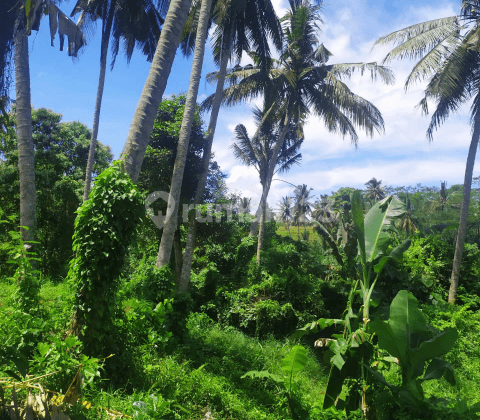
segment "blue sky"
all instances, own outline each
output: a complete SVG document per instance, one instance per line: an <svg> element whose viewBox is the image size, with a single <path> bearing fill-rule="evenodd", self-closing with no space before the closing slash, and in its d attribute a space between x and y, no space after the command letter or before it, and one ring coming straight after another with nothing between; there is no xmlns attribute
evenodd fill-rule
<svg viewBox="0 0 480 420"><path fill-rule="evenodd" d="M382 180L383 184L396 186L421 184L439 186L444 179L450 185L462 183L470 137L468 105L454 115L436 132L432 144L427 141L425 132L430 120L414 108L421 97L423 85L419 83L406 93L402 86L413 63L403 62L390 64L396 75L396 84L387 87L366 77L355 77L347 83L353 91L374 103L382 112L385 122L385 134L369 138L359 131L359 142L356 150L349 140L327 132L320 121L311 116L306 127L302 164L286 174L281 174L281 179L296 185L304 183L313 188L315 195L329 193L343 186L361 188L372 177ZM459 2L354 0L337 0L323 6L323 20L321 40L334 55L330 63L380 61L388 50L384 48L371 49L376 39L390 32L418 22L452 15L458 12ZM43 20L39 33L33 33L29 40L32 98L32 106L49 108L63 115L63 121L78 120L92 127L99 68L100 40L100 26L74 63L65 51L60 53L58 35L55 41L55 49L50 46L47 20ZM100 121L99 140L111 147L116 157L120 155L128 133L129 126L150 67L142 55L135 53L128 67L123 56L118 56L114 70L107 74ZM254 129L250 105L221 110L213 148L222 170L228 174L227 184L232 192L238 192L257 201L261 192L257 174L254 169L241 166L235 160L230 150L235 126L242 122L252 134ZM191 63L178 53L164 95L178 94L187 90ZM292 193L293 188L286 183L273 181L269 204L274 207L281 197ZM214 87L201 82L198 101L213 93ZM281 0L273 0L280 17L285 12L288 2ZM204 74L215 69L208 51L204 66ZM74 1L62 1L61 9L67 14L71 13Z"/></svg>

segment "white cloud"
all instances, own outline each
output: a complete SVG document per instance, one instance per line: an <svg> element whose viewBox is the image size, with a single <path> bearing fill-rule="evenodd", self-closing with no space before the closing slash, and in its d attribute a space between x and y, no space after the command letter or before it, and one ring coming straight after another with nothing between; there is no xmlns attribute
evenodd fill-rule
<svg viewBox="0 0 480 420"><path fill-rule="evenodd" d="M371 82L369 75L355 76L346 82L352 91L369 100L381 111L385 122L385 133L369 138L359 129L358 150L352 146L349 138L342 139L341 135L329 133L320 119L311 115L305 127L305 140L301 150L303 157L301 166L292 169L289 173L274 177L296 185L304 183L314 188L315 194L329 193L343 186L363 188L365 182L374 177L382 180L383 184L397 186L422 184L438 186L441 180L447 180L450 185L463 182L466 158L471 138L469 119L469 104L465 105L457 114L453 115L434 133L432 143L426 137L426 132L431 116L423 116L415 107L422 97L426 82L418 83L405 92L404 84L414 62L392 62L388 65L395 71L396 82L388 87L379 81ZM419 22L455 14L457 4L444 2L434 6L407 4L403 13L395 15L394 19L381 19L386 12L383 3L377 3L375 8L364 0L339 0L335 7L326 4L323 29L320 39L333 54L331 63L381 61L392 46L378 46L371 50L376 39L392 31ZM261 192L258 175L254 169L242 166L233 157L229 147L233 141L233 130L238 123L244 124L251 136L256 128L248 106L241 106L221 111L214 147L217 160L223 170L230 174L227 184L232 191L241 191L243 195L252 198L252 203L258 202ZM280 198L293 192L293 186L274 180L269 196L269 204L274 207ZM275 6L281 17L288 6L286 1L274 0ZM259 98L256 105L262 104Z"/></svg>

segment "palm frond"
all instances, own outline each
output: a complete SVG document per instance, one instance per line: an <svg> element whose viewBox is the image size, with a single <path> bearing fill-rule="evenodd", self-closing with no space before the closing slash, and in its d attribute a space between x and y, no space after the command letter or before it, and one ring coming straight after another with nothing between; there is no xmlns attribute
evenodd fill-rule
<svg viewBox="0 0 480 420"><path fill-rule="evenodd" d="M325 47L323 43L319 45L315 51L313 56L316 61L317 62L323 64L327 63L330 58L330 57L334 55Z"/></svg>
<svg viewBox="0 0 480 420"><path fill-rule="evenodd" d="M439 44L445 41L455 34L459 33L461 29L456 16L439 19L415 25L409 27L393 33L377 40L374 45L395 42L398 46L391 50L382 61L382 65L396 59L416 59L420 58L427 52Z"/></svg>
<svg viewBox="0 0 480 420"><path fill-rule="evenodd" d="M349 63L335 64L330 66L326 66L327 70L333 74L336 77L340 79L347 78L351 78L354 73L358 72L362 77L365 72L370 72L371 78L372 80L376 80L378 76L384 83L389 84L394 84L395 78L393 71L389 68L385 66L379 65L375 62L369 63Z"/></svg>
<svg viewBox="0 0 480 420"><path fill-rule="evenodd" d="M441 68L430 81L425 90L425 98L436 101L436 109L432 115L431 121L427 130L427 137L432 141L433 131L436 129L447 119L451 112L457 111L459 107L471 98L478 94L478 82L480 75L479 64L480 66L480 55L476 50L469 47L469 40L475 37L480 28L470 31L464 39L461 45L454 50Z"/></svg>
<svg viewBox="0 0 480 420"><path fill-rule="evenodd" d="M437 45L421 59L416 64L407 78L405 85L405 91L414 83L420 80L424 80L433 76L439 69L445 60L447 59L451 52L460 41L460 39L457 33L453 33L448 37L446 38L444 43L440 43Z"/></svg>
<svg viewBox="0 0 480 420"><path fill-rule="evenodd" d="M458 16L451 16L444 18L436 19L413 25L391 33L376 40L374 44L373 48L378 45L383 45L393 43L397 45L403 44L406 41L428 32L434 31L440 28L445 31L450 32L454 26L458 26Z"/></svg>

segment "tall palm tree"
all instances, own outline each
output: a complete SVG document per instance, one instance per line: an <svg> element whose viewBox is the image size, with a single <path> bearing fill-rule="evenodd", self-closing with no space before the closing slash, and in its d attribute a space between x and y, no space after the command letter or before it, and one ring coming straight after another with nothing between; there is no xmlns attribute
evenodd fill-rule
<svg viewBox="0 0 480 420"><path fill-rule="evenodd" d="M399 221L398 227L405 232L407 238L414 232L419 229L417 226L418 222L414 219L413 212L414 211L408 192L405 199L406 211L402 217Z"/></svg>
<svg viewBox="0 0 480 420"><path fill-rule="evenodd" d="M250 138L246 129L242 124L237 125L235 129L235 137L236 141L232 146L234 156L247 166L253 166L259 174L260 181L263 191L270 187L267 175L273 152L279 139L280 133L284 131L280 121L275 121L265 120L265 112L258 108L254 108L254 118L257 124L257 131L254 136ZM300 163L301 155L298 151L303 141L302 127L297 127L292 121L289 128L278 159L275 172L284 172L288 170L295 164ZM263 200L261 204L262 213L261 214L257 248L257 263L260 263L260 254L263 247L264 231L267 211L266 200L267 194L262 194Z"/></svg>
<svg viewBox="0 0 480 420"><path fill-rule="evenodd" d="M367 190L365 194L365 197L373 203L374 203L381 200L385 197L385 192L383 188L381 186L382 181L375 178L370 179L365 185L367 188Z"/></svg>
<svg viewBox="0 0 480 420"><path fill-rule="evenodd" d="M32 135L31 99L28 45L28 30L24 13L19 13L17 17L16 24L14 43L15 81L16 91L16 123L20 190L20 225L22 229L23 240L30 241L34 239L36 220L36 196L34 162L34 153Z"/></svg>
<svg viewBox="0 0 480 420"><path fill-rule="evenodd" d="M321 195L314 203L312 211L312 215L315 220L322 224L322 226L331 230L331 227L335 225L338 220L337 215L335 211L332 206L332 202L328 199L328 195Z"/></svg>
<svg viewBox="0 0 480 420"><path fill-rule="evenodd" d="M424 113L428 113L427 99L436 102L436 107L427 130L427 137L432 140L434 131L447 119L451 112L456 111L463 104L473 98L471 113L472 137L468 153L464 179L462 203L449 291L448 302L453 304L456 298L467 226L473 170L480 133L480 86L479 82L480 56L480 43L478 35L480 30L479 0L463 1L460 15L424 22L392 33L377 40L375 45L394 42L398 45L385 57L384 62L399 58L420 58L408 77L405 86L406 90L417 80L430 79L419 105Z"/></svg>
<svg viewBox="0 0 480 420"><path fill-rule="evenodd" d="M15 24L12 32L7 33L8 36L14 35L14 54L16 89L17 144L19 156L18 160L20 185L20 225L28 229L22 229L23 239L29 241L34 239L36 219L36 197L34 163L34 153L32 135L31 99L28 46L28 37L32 30L39 30L40 20L46 11L47 3L43 0L37 0L28 2L24 0L16 3L14 9L4 13L15 13ZM75 56L83 44L84 39L83 34L79 29L78 38L69 43L68 54ZM52 20L57 21L58 10L55 5L55 14L51 8L49 12L51 35L54 36L56 31L52 33ZM78 31L73 22L69 22L70 28Z"/></svg>
<svg viewBox="0 0 480 420"><path fill-rule="evenodd" d="M231 86L224 90L224 104L231 105L263 95L266 109L278 119L282 120L283 129L272 153L272 157L267 174L267 187L263 193L268 193L277 160L290 122L304 120L311 112L323 119L328 129L333 132L339 132L344 135L349 135L353 143L357 143L358 137L354 126L363 128L371 136L375 131L382 132L384 128L383 120L379 111L373 104L355 94L341 80L349 77L355 72L370 72L373 78L378 75L384 82L391 83L394 79L390 70L375 63L340 64L326 65L331 53L317 39L320 6L313 6L309 0L290 0L290 10L283 19L284 43L279 60L271 60L271 67L267 70L259 66L260 58L254 54L254 64L243 68L236 67L226 76ZM209 97L204 103L208 107L213 99ZM266 201L263 196L261 202Z"/></svg>
<svg viewBox="0 0 480 420"><path fill-rule="evenodd" d="M292 197L286 196L281 198L281 202L277 203L279 213L278 214L279 220L284 223L285 223L289 235L290 237L290 228L289 230L290 221L292 217Z"/></svg>
<svg viewBox="0 0 480 420"><path fill-rule="evenodd" d="M200 9L199 24L196 39L196 45L190 78L190 82L180 131L176 158L173 171L169 196L168 201L167 212L156 263L159 268L169 263L172 247L177 226L177 214L186 159L189 143L190 135L194 117L203 61L210 9L212 0L202 0L201 11Z"/></svg>
<svg viewBox="0 0 480 420"><path fill-rule="evenodd" d="M143 160L160 102L161 102L177 49L180 43L182 33L188 14L192 0L171 0L168 11L157 46L149 73L131 123L128 135L121 157L125 163L125 169L133 181L137 182Z"/></svg>
<svg viewBox="0 0 480 420"><path fill-rule="evenodd" d="M140 47L149 61L153 59L161 28L164 21L159 10L155 6L153 0L78 0L70 16L80 13L79 22L83 27L99 18L102 18L100 61L100 71L94 115L93 127L86 173L83 200L87 201L90 190L93 166L94 162L103 92L104 88L108 49L111 40L113 44L111 69L113 69L121 40L124 45L127 62L130 62L135 46ZM159 9L163 11L166 1L159 0Z"/></svg>
<svg viewBox="0 0 480 420"><path fill-rule="evenodd" d="M313 198L310 194L313 189L312 188L308 188L306 184L302 184L297 186L294 191L294 201L295 203L293 212L298 215L297 219L303 224L305 238L307 234L306 229L306 224L308 220L308 216L312 211L312 204L310 200Z"/></svg>
<svg viewBox="0 0 480 420"><path fill-rule="evenodd" d="M213 44L214 60L219 69L216 81L216 89L212 103L212 109L207 132L206 146L203 157L202 169L194 201L194 205L200 204L205 188L212 147L224 86L228 63L233 60L239 62L244 51L255 50L261 57L270 58L270 49L267 38L272 39L274 46L280 50L282 34L280 22L275 13L271 0L213 0L211 17L215 27L212 39ZM189 228L183 260L182 277L181 282L183 289L188 287L195 243L196 229L196 221L193 211L189 216ZM195 14L192 13L186 27L193 35L195 28ZM186 54L191 47L192 35L186 37L186 41L182 46ZM264 61L261 65L267 65Z"/></svg>

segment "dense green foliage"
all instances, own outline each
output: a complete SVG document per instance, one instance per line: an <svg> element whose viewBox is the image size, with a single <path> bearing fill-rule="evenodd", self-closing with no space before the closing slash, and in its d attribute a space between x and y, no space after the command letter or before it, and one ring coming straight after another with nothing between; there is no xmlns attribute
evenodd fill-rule
<svg viewBox="0 0 480 420"><path fill-rule="evenodd" d="M78 122L61 123L62 116L44 108L32 110L33 143L35 150L35 177L37 196L37 233L36 238L39 243L37 251L41 260L39 268L43 274L53 278L66 276L66 266L72 255L72 239L74 228L75 213L81 202L91 132L86 126ZM0 131L0 157L5 160L0 163L0 207L5 215L19 215L19 183L18 156L15 129L15 114L9 116L9 122L6 132ZM108 166L112 159L110 148L97 143L96 154L97 158L94 167L94 174L98 174ZM1 270L8 269L5 265L5 254L1 254L0 259ZM5 239L6 232L0 226L0 235ZM13 229L14 224L7 228Z"/></svg>
<svg viewBox="0 0 480 420"><path fill-rule="evenodd" d="M276 419L309 420L366 418L384 420L417 419L475 419L480 412L480 287L478 281L480 274L480 194L473 189L457 307L445 304L454 252L462 186L391 188L372 178L363 192L346 187L313 201L308 185L297 186L295 200L284 199L279 222L267 221L260 265L256 259L257 237L248 235L252 216L241 214L249 199L226 192L223 172L211 161L208 183L200 213L204 219L198 226L189 293L176 293L176 282L189 223L180 215L171 265L158 269L154 264L161 232L144 213L144 200L152 191L168 191L186 98L173 96L160 104L138 186L133 185L119 161L108 167L112 156L107 148L98 145L95 183L89 199L80 207L90 131L79 123L60 123L61 116L45 109L32 110L38 202L36 244L25 244L18 231L19 189L14 115L2 114L0 158L0 388L7 400L28 401L28 393L21 382L24 377L64 397L63 408L72 419L118 417L125 413L137 419ZM196 188L205 142L203 122L196 113L181 196L182 204L191 203ZM95 404L96 410L73 401L81 382L84 377L83 398ZM165 204L157 201L152 210L165 212Z"/></svg>
<svg viewBox="0 0 480 420"><path fill-rule="evenodd" d="M175 96L174 94L171 98L163 100L160 104L148 146L139 181L139 187L147 192L160 191L169 191L176 154L178 140L187 96L183 95ZM196 190L201 168L202 158L206 140L203 126L204 122L196 111L192 127L184 174L184 179L188 181L182 183L181 199L185 202L192 201ZM225 175L221 173L216 162L212 161L210 165L207 187L203 199L204 203L213 201L221 188Z"/></svg>
<svg viewBox="0 0 480 420"><path fill-rule="evenodd" d="M35 186L28 195L37 214L27 222L38 241L25 242L19 229L20 178L27 168L17 148L22 138L30 150L29 129L21 136L22 120L31 113L26 92L17 96L18 110L7 113L14 15L26 13L27 29L45 12L46 0L8 5L0 23L0 419L139 419L332 420L477 419L480 409L480 189L470 189L470 174L463 185L432 187L390 187L373 177L362 191L348 187L314 198L312 185L294 185L293 197L283 197L276 222L271 208L266 210L256 238L250 199L228 191L220 167L210 156L207 186L197 211L196 246L187 289L179 283L189 223L185 207L194 201L208 138L199 110L195 112L181 189L170 192L186 101L185 95L173 96L159 103L152 131L133 146L141 156L131 152L114 163L109 148L96 143L95 183L88 200L81 202L91 131L79 122L61 123L61 115L43 108L32 111ZM328 131L339 132L357 142L356 127L371 133L385 129L381 113L374 105L351 92L344 80L366 71L392 83L391 69L372 63L326 65L332 55L318 39L321 2L290 0L290 11L282 18L283 41L267 27L277 19L269 2L212 2L214 28L215 60L226 64L230 52L240 58L254 37L255 51L248 51L254 63L229 69L223 101L230 104L263 95L263 111L255 111L258 131L250 139L243 124L237 125L233 155L258 168L265 199L276 167L281 171L298 162L304 122L311 111L325 121ZM429 132L477 88L469 75L478 63L477 32L459 35L456 17L395 33L389 40L413 37L394 54L421 55L438 41L449 43L452 49L437 50L437 58L423 62L414 72L441 70L424 93L439 104ZM125 38L128 57L137 40L152 59L159 31L147 39L148 22L132 17L139 4L129 0L105 14L109 1L89 2L87 23L102 15L104 34L109 32L114 12L123 16L126 26L143 32L135 42L133 31ZM148 201L154 192L170 193L180 200L171 261L157 269L155 262L162 231L154 221L167 211L165 200ZM446 302L452 264L466 236L459 286ZM185 39L190 49L199 4L194 1ZM473 135L471 153L477 149L479 123L477 103L472 109ZM466 20L478 24L477 5L464 2L462 13ZM269 32L280 51L277 59L271 59L262 31ZM125 170L133 163L140 173L136 186ZM149 133L151 129L136 121L131 132ZM158 23L159 11L152 5L146 13ZM240 37L228 47L232 29ZM409 42L433 29L434 35ZM474 156L466 167L473 171ZM17 87L26 87L18 78Z"/></svg>
<svg viewBox="0 0 480 420"><path fill-rule="evenodd" d="M324 343L327 338L336 340L335 323L341 322L355 275L349 277L321 238L307 242L276 234L278 227L274 221L267 224L265 249L260 267L255 262L256 238L247 236L249 224L244 219L220 214L222 223L210 222L199 224L201 241L195 255L190 296L174 294L174 276L169 266L160 270L154 267L156 243L152 236L138 236L131 242L135 221L142 214L140 196L115 164L98 178L90 200L80 209L76 230L80 238L91 238L77 254L87 257L71 261L70 281L55 285L40 281L39 312L12 310L17 301L8 296L17 288L15 279L1 279L6 291L0 294L1 312L6 315L0 333L5 343L0 354L3 371L16 375L60 371L44 383L63 393L75 374L77 363L85 363L85 377L92 379L83 396L99 406L143 418L186 419L209 418L262 419L353 419L362 417L362 411L349 406L347 415L341 404L325 410L323 397L327 391L330 352L323 347L312 347L313 342ZM478 271L477 244L469 245L470 266L466 267L464 288L460 300L466 305L455 310L444 304L453 245L446 246L440 233L414 237L402 260L386 264L375 285L372 316L380 322L388 321L388 308L398 289L412 289L427 319L439 332L454 329L458 331L458 340L443 358L452 368L457 383L453 386L443 380L422 382L423 398L417 395L414 403L402 390L402 370L384 353L377 353L384 344L373 338L375 350L366 360L382 375L384 382L366 374L372 390L367 394L371 412L385 419L420 418L442 418L474 419L480 380L477 375L479 322L476 311L480 301L473 281ZM93 291L94 311L105 301L109 305L106 311L96 315L92 331L104 341L64 341L63 333L70 323L71 307L67 302L79 301L81 286ZM324 331L302 336L302 345L308 349L300 371L287 356L298 341L285 341L294 332L308 323L310 332L320 318L338 320L323 324ZM98 371L117 391L97 381L98 360L87 358L84 353L97 357L109 356L107 349L114 349L116 355L106 360L106 369ZM391 243L385 245L387 255L405 239L401 230L388 229ZM95 418L102 415L86 408L72 407L70 413ZM351 215L352 207L349 199L341 202L345 222ZM359 296L355 294L349 296L352 307L363 309ZM351 379L346 379L342 394L356 390ZM344 261L348 263L347 251L340 241L339 251ZM143 217L139 227L141 233L151 222ZM115 250L116 260L103 253ZM128 230L112 231L121 224ZM100 228L99 223L108 223L109 229ZM287 370L285 360L290 360L292 369ZM426 340L433 338L435 333L427 333ZM350 325L361 324L352 317ZM360 259L355 264L362 274ZM417 370L416 379L426 374ZM109 217L115 217L115 223L106 222ZM23 320L13 327L13 319Z"/></svg>

